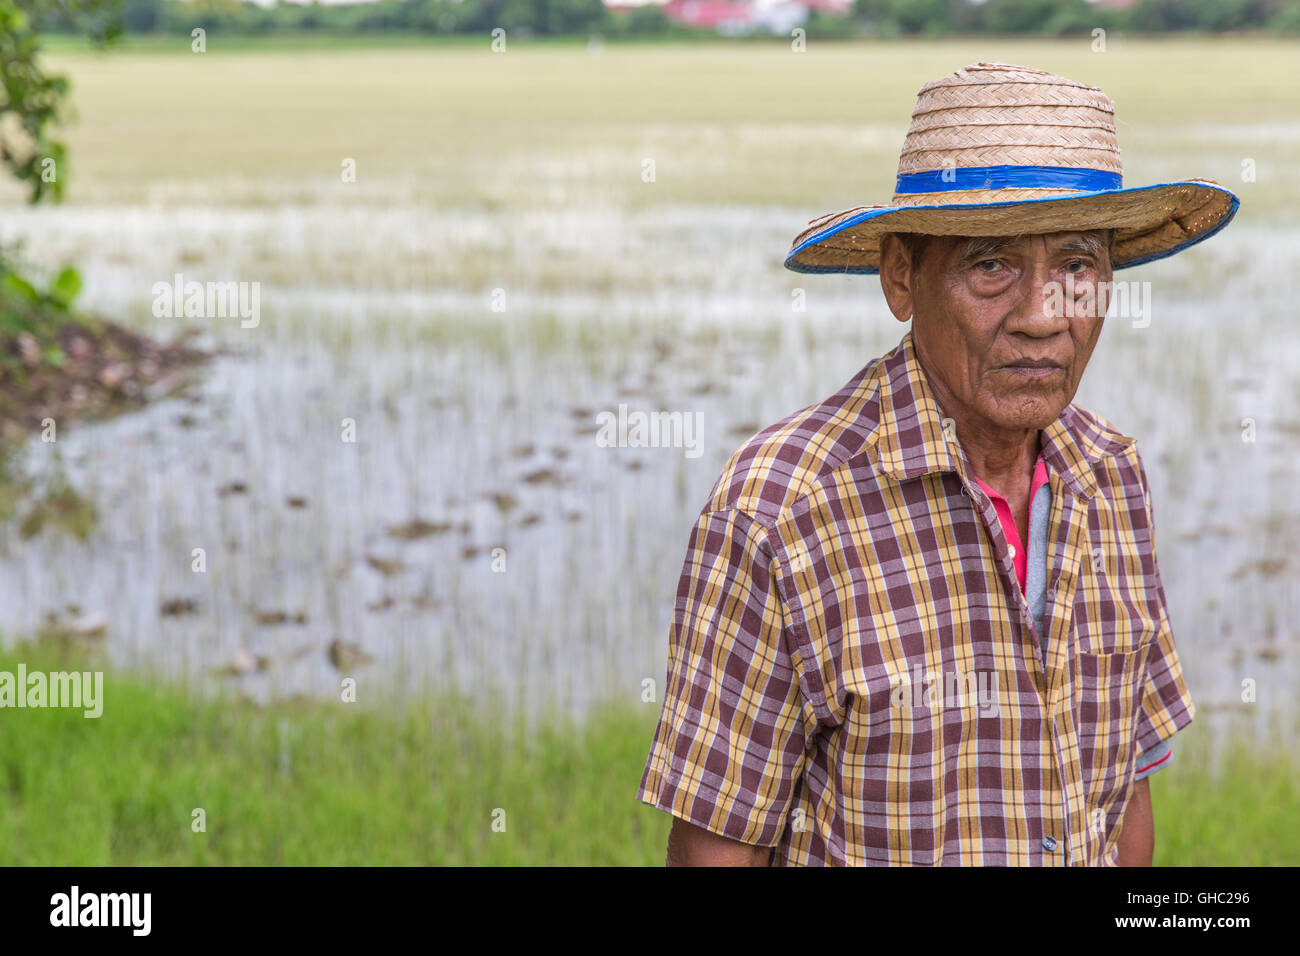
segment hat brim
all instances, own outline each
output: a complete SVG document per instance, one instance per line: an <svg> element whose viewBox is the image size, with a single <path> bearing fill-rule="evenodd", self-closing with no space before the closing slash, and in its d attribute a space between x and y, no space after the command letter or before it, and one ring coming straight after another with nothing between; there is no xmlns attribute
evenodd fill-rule
<svg viewBox="0 0 1300 956"><path fill-rule="evenodd" d="M813 219L794 241L783 265L795 273L879 274L879 238L888 233L915 233L939 236L999 236L1116 229L1112 268L1130 267L1170 256L1217 233L1232 220L1239 206L1238 196L1213 181L1195 179L1146 186L1089 192L1057 192L1045 196L1037 189L966 190L927 195L927 203L858 207Z"/></svg>

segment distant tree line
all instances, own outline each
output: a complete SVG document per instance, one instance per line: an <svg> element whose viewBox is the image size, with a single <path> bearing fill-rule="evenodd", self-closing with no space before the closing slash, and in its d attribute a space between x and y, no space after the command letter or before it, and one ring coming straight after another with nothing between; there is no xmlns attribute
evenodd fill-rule
<svg viewBox="0 0 1300 956"><path fill-rule="evenodd" d="M187 34L198 25L215 34L334 33L395 32L431 34L486 34L499 26L512 35L650 36L696 34L669 21L655 5L613 13L599 0L393 0L338 6L281 2L267 7L235 0L123 0L121 27L128 33ZM849 17L813 16L806 25L809 36L935 36L972 34L1065 36L1086 35L1098 28L1139 33L1256 31L1300 33L1300 0L1142 0L1126 10L1099 8L1083 0L922 0L857 0ZM60 17L57 7L43 11L43 29L69 32L74 26Z"/></svg>
<svg viewBox="0 0 1300 956"><path fill-rule="evenodd" d="M1190 32L1216 33L1238 31L1300 32L1300 0L1144 0L1125 10L1100 8L1083 0L990 0L975 5L967 0L855 0L855 17L872 32L883 35L1026 34L1055 36L1086 34L1097 28L1143 33Z"/></svg>

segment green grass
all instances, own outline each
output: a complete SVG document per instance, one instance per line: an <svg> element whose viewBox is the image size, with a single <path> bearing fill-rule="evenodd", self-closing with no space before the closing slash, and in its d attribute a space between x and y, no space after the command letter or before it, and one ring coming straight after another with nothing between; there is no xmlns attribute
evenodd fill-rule
<svg viewBox="0 0 1300 956"><path fill-rule="evenodd" d="M470 709L451 701L431 702L427 712L398 718L362 711L352 704L286 703L262 709L244 700L191 701L184 690L106 673L103 717L87 720L79 710L0 710L0 865L285 865L641 864L662 861L669 819L634 800L655 716L644 710L600 714L585 732L556 721L531 743L510 728L476 726L463 716ZM0 654L0 669L57 669L60 665L27 652ZM191 831L194 808L206 813L206 832ZM493 812L505 810L505 832L493 832Z"/></svg>
<svg viewBox="0 0 1300 956"><path fill-rule="evenodd" d="M1179 735L1173 765L1151 777L1152 802L1156 825L1155 866L1295 866L1300 863L1300 840L1295 822L1300 811L1300 767L1293 749L1280 739L1267 748L1236 744L1246 737L1227 733L1224 748L1226 756L1209 770L1207 735L1189 729Z"/></svg>
<svg viewBox="0 0 1300 956"><path fill-rule="evenodd" d="M355 709L356 705L292 702L264 708L236 699L192 701L185 690L107 673L103 716L96 721L69 710L0 710L0 865L422 865L660 865L670 818L634 800L654 721L654 709L606 709L580 728L555 720L530 741L518 728L490 727L466 717L471 709L454 700L431 701L426 711L398 717ZM1295 761L1281 749L1267 756L1239 748L1221 769L1208 771L1206 750L1193 735L1180 746L1176 764L1153 779L1158 865L1264 865L1297 863L1294 821L1300 802ZM30 670L69 667L27 650L0 654L0 669L13 671L22 658ZM206 833L190 829L195 807L206 812ZM492 831L493 812L505 809L505 832Z"/></svg>

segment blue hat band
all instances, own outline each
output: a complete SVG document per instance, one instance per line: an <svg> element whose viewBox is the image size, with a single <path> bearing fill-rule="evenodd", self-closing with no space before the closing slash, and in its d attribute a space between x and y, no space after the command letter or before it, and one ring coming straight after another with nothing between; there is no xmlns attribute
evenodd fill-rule
<svg viewBox="0 0 1300 956"><path fill-rule="evenodd" d="M895 193L910 194L968 190L1014 188L1073 189L1091 192L1122 188L1122 174L1101 170L1073 167L1005 165L1001 166L951 168L898 175Z"/></svg>

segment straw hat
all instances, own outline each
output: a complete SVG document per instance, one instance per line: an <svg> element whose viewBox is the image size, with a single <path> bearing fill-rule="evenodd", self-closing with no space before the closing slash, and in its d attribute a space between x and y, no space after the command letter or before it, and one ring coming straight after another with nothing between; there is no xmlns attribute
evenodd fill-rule
<svg viewBox="0 0 1300 956"><path fill-rule="evenodd" d="M1169 256L1216 233L1232 219L1240 202L1232 192L1209 180L1195 179L1122 189L1122 169L1110 98L1096 88L1035 69L999 63L977 63L921 87L900 157L896 190L890 205L861 206L815 218L795 239L784 265L795 272L877 274L880 236L892 232L966 236L997 236L1116 228L1113 267L1122 268Z"/></svg>

